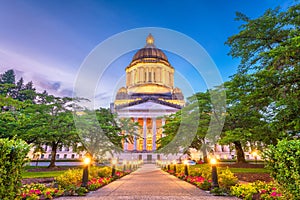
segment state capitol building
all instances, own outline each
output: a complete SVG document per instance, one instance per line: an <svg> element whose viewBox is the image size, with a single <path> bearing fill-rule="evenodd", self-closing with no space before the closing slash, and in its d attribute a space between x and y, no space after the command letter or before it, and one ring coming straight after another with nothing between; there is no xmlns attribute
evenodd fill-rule
<svg viewBox="0 0 300 200"><path fill-rule="evenodd" d="M138 123L139 127L133 137L133 142L129 143L125 141L123 143L123 153L113 156L128 160L133 159L137 159L151 162L157 160L164 159L163 155L155 153L158 147L156 142L163 136L163 127L166 122L164 117L171 114L175 113L185 106L185 101L182 91L174 85L174 75L175 69L170 63L167 57L163 51L155 46L154 38L150 33L146 39L146 45L136 52L128 66L125 68L126 74L126 86L120 88L117 93L114 101L111 105L111 111L117 114L118 118L129 118L134 122ZM221 159L231 159L235 157L235 152L230 150L229 145L215 145L214 150L216 156ZM80 159L84 154L73 153L71 148L60 148L56 154L57 159ZM49 147L43 147L47 152L41 155L40 159L50 159L51 153ZM199 159L202 155L196 152L193 159ZM182 155L175 155L167 157L171 159L177 158ZM245 152L246 159L250 158L250 152Z"/></svg>

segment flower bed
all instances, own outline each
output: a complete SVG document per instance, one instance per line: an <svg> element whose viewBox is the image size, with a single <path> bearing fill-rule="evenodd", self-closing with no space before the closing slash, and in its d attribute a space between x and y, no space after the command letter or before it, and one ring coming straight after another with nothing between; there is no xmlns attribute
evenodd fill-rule
<svg viewBox="0 0 300 200"><path fill-rule="evenodd" d="M228 167L226 169L222 169L218 171L218 176L219 188L212 188L211 173L211 168L207 165L201 165L194 167L190 167L189 172L189 176L185 176L184 171L183 165L177 165L176 169L177 169L175 174L173 170L168 170L164 168L165 171L183 180L195 185L199 188L210 192L215 195L232 195L247 200L257 199L264 200L280 200L287 199L287 197L283 195L277 184L273 182L269 182L257 181L253 183L239 184L238 182L238 178L230 171ZM174 169L174 166L171 166L170 169Z"/></svg>
<svg viewBox="0 0 300 200"><path fill-rule="evenodd" d="M113 181L126 175L132 171L127 171L123 172L117 170L114 177L111 176L111 168L107 167L91 167L89 171L89 180L86 187L81 187L82 183L82 169L71 169L67 171L61 175L55 178L55 181L49 184L34 183L30 184L23 185L19 194L16 199L19 200L35 200L52 199L56 197L63 196L81 196L86 194L87 192L96 190L103 186L108 184Z"/></svg>
<svg viewBox="0 0 300 200"><path fill-rule="evenodd" d="M272 183L268 183L260 181L255 181L257 182L245 184L241 184L231 187L231 194L238 197L242 198L246 200L259 199L264 200L287 199L280 191L280 190L276 184L271 182Z"/></svg>

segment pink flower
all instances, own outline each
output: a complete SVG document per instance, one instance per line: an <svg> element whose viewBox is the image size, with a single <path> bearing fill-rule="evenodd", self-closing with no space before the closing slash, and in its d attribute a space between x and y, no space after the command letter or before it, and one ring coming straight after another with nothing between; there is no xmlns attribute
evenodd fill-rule
<svg viewBox="0 0 300 200"><path fill-rule="evenodd" d="M48 191L47 190L46 195L50 195L50 192Z"/></svg>
<svg viewBox="0 0 300 200"><path fill-rule="evenodd" d="M273 192L269 195L272 197L276 197L277 195L277 193L275 192Z"/></svg>
<svg viewBox="0 0 300 200"><path fill-rule="evenodd" d="M263 189L263 190L260 191L261 194L265 194L267 191Z"/></svg>
<svg viewBox="0 0 300 200"><path fill-rule="evenodd" d="M272 190L277 190L277 188L273 187Z"/></svg>
<svg viewBox="0 0 300 200"><path fill-rule="evenodd" d="M37 189L37 190L34 191L36 195L37 193L38 195L41 194L41 191Z"/></svg>

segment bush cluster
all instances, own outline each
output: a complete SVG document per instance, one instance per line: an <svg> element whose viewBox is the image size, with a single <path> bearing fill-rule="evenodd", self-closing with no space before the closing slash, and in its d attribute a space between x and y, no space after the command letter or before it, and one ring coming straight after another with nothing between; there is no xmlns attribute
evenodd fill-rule
<svg viewBox="0 0 300 200"><path fill-rule="evenodd" d="M0 200L7 200L14 199L20 191L21 185L21 173L24 167L24 165L27 161L27 155L30 149L30 147L26 142L19 139L18 140L12 139L13 140L5 139L0 139Z"/></svg>
<svg viewBox="0 0 300 200"><path fill-rule="evenodd" d="M267 158L267 166L271 171L271 176L281 185L284 190L284 193L289 194L291 199L300 199L300 140L283 140L278 142L277 146L270 145L268 151L266 151L265 155Z"/></svg>
<svg viewBox="0 0 300 200"><path fill-rule="evenodd" d="M268 200L272 199L273 200L277 199L278 200L283 200L288 198L282 194L278 188L278 185L274 183L266 183L261 181L257 181L253 183L243 184L241 184L231 187L231 194L235 196L239 197L245 200L259 199L264 200Z"/></svg>

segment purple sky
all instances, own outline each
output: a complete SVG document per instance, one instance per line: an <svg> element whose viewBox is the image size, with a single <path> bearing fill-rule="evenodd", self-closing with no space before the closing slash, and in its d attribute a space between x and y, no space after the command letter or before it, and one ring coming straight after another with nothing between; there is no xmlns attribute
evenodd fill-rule
<svg viewBox="0 0 300 200"><path fill-rule="evenodd" d="M284 10L296 2L289 0L263 0L228 1L216 0L196 0L182 1L160 0L145 1L135 0L126 1L122 0L91 1L79 0L0 0L0 73L12 68L27 81L32 80L36 88L41 91L45 89L50 93L57 95L71 95L76 74L81 64L87 55L100 43L111 36L120 32L135 28L146 27L161 27L176 30L192 38L204 47L216 64L225 82L236 71L239 61L227 55L229 48L223 44L228 37L238 32L240 22L234 21L236 11L242 12L252 18L260 17L266 9L279 6ZM107 71L107 76L115 76L120 77L125 74L124 70L131 60L134 52L115 61L112 66L115 70ZM111 89L108 85L106 89L98 92L99 106L108 106L109 102L113 99ZM183 74L184 78L191 80L196 91L205 91L205 85L198 83L192 73ZM175 69L178 64L181 68L189 64L174 55L166 53Z"/></svg>

